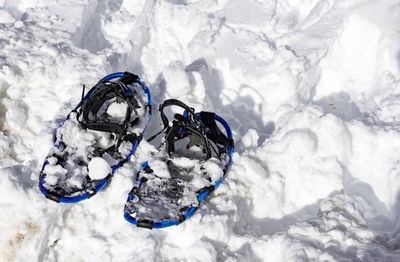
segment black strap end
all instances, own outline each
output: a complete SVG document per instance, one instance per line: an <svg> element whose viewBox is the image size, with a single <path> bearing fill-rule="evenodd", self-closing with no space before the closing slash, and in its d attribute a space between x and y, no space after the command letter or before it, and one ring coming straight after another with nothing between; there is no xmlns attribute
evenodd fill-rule
<svg viewBox="0 0 400 262"><path fill-rule="evenodd" d="M153 227L154 221L149 219L138 219L136 223L137 227L141 227L149 229L152 229Z"/></svg>
<svg viewBox="0 0 400 262"><path fill-rule="evenodd" d="M60 198L62 197L58 194L54 192L48 191L45 196L48 199L54 201L58 203L60 203Z"/></svg>
<svg viewBox="0 0 400 262"><path fill-rule="evenodd" d="M89 193L89 198L90 198L96 194L97 192L95 188L91 188L87 190L88 195Z"/></svg>
<svg viewBox="0 0 400 262"><path fill-rule="evenodd" d="M210 195L215 189L216 188L212 185L209 186L204 189L207 190L207 191Z"/></svg>
<svg viewBox="0 0 400 262"><path fill-rule="evenodd" d="M137 81L138 77L138 76L132 73L126 71L123 76L119 79L119 81L126 85L132 84L133 83Z"/></svg>
<svg viewBox="0 0 400 262"><path fill-rule="evenodd" d="M228 146L230 146L234 148L235 147L234 142L234 140L232 139L228 139Z"/></svg>
<svg viewBox="0 0 400 262"><path fill-rule="evenodd" d="M179 224L185 221L186 219L185 215L181 215L178 219L178 224Z"/></svg>

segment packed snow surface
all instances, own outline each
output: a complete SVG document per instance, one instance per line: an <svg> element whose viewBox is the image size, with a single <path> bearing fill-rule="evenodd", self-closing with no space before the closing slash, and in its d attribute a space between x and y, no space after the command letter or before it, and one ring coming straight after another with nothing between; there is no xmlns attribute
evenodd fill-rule
<svg viewBox="0 0 400 262"><path fill-rule="evenodd" d="M50 1L0 0L0 261L400 261L400 2L396 0L281 0L277 1L243 0L80 0ZM159 230L136 228L123 219L123 209L128 193L134 184L136 173L150 156L154 147L143 141L130 161L117 171L110 186L92 198L73 205L55 203L44 198L37 187L41 166L52 145L52 132L80 101L82 83L92 87L102 76L118 71L128 71L138 74L151 90L154 108L168 98L180 99L199 110L216 112L231 125L236 144L231 167L218 189L211 194L191 218L178 226ZM160 130L162 121L154 115L146 134L147 138Z"/></svg>

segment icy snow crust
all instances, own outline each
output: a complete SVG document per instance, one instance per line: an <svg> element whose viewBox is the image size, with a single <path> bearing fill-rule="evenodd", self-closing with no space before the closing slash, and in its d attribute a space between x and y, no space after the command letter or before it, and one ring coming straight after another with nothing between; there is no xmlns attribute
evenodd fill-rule
<svg viewBox="0 0 400 262"><path fill-rule="evenodd" d="M0 261L399 261L400 119L400 33L400 6L398 0L308 0L304 1L176 0L43 1L0 0ZM45 199L37 189L38 177L42 163L52 145L52 132L79 101L82 83L93 86L102 75L125 70L136 73L149 85L155 105L169 98L180 99L198 109L216 112L231 125L236 144L231 168L220 185L189 220L179 226L154 231L136 228L124 220L122 213L127 196L143 163L150 157L153 146L142 141L133 159L118 171L109 187L95 197L74 205L61 205ZM148 136L160 130L160 119L154 117L147 131Z"/></svg>

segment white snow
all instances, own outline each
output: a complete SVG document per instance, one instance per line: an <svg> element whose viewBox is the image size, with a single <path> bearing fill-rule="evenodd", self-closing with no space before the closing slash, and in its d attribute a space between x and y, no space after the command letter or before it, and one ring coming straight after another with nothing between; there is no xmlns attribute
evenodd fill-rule
<svg viewBox="0 0 400 262"><path fill-rule="evenodd" d="M200 0L115 0L93 1L0 0L0 261L348 261L400 261L400 164L400 5L398 0L282 0L278 1ZM199 110L216 112L231 125L235 141L235 151L230 169L220 185L189 220L176 227L152 231L135 227L123 219L123 207L140 168L155 152L155 148L143 141L130 161L116 172L110 185L92 198L76 204L57 204L45 198L39 191L37 185L43 161L52 146L52 132L79 102L83 83L91 87L103 76L118 71L129 71L140 75L150 88L154 105L151 123L146 132L147 138L161 129L161 122L157 112L158 104L169 98L179 99ZM79 142L90 144L96 135L92 133L79 133L71 123L71 136L80 136ZM45 167L53 174L53 184L65 171L53 163ZM78 186L85 178L76 176L69 183ZM110 110L118 116L124 110L113 106ZM121 149L128 154L130 146L122 144ZM93 162L94 169L106 170ZM167 167L159 163L160 172Z"/></svg>
<svg viewBox="0 0 400 262"><path fill-rule="evenodd" d="M95 180L99 180L104 178L109 174L111 173L111 167L107 162L107 161L102 158L99 157L95 157L91 159L88 165L89 175L91 179Z"/></svg>
<svg viewBox="0 0 400 262"><path fill-rule="evenodd" d="M121 103L115 102L110 105L107 110L107 113L112 117L124 118L127 108L128 107L126 103Z"/></svg>
<svg viewBox="0 0 400 262"><path fill-rule="evenodd" d="M5 24L11 23L15 21L14 19L9 12L6 11L8 10L1 9L0 12L0 23Z"/></svg>

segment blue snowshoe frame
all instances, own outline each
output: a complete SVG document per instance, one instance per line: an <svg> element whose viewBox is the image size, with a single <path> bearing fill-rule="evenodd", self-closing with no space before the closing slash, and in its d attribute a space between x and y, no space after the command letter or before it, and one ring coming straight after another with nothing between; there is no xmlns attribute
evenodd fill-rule
<svg viewBox="0 0 400 262"><path fill-rule="evenodd" d="M218 187L225 175L228 169L232 159L232 155L234 151L234 146L230 145L227 150L228 150L228 161L223 170L223 176L212 185L204 189L198 194L197 199L199 203L197 206L190 206L186 211L184 215L178 220L149 221L144 219L136 220L136 218L131 216L129 210L125 207L124 214L124 218L129 222L137 226L151 229L156 228L164 228L178 225L193 215L194 212L199 208L201 203L203 199L211 193ZM214 119L223 125L226 131L228 139L230 139L233 141L232 131L228 123L221 117L214 113ZM132 192L128 194L127 202L132 201L135 196ZM141 184L141 178L137 176L136 184L140 186ZM148 162L145 162L143 165L141 170L144 170L148 166ZM184 116L186 116L187 112L184 112Z"/></svg>
<svg viewBox="0 0 400 262"><path fill-rule="evenodd" d="M71 197L69 196L62 196L54 200L51 196L48 196L48 190L44 186L45 181L43 176L40 177L38 185L39 189L43 195L57 202L64 203L75 203L89 198L94 195L102 189L109 183L115 172L118 168L122 166L124 162L129 161L131 157L135 152L140 141L136 140L132 147L131 151L129 153L125 158L115 165L112 166L112 172L106 177L98 182L93 188L94 190L91 192L87 192L81 195ZM106 80L110 80L123 77L125 72L118 72L106 76L99 81L92 89L92 91L87 93L77 106L71 112L77 111L90 96L94 93L94 89ZM148 100L146 105L149 109L149 113L147 121L144 128L141 133L143 137L151 118L151 96L149 88L138 77L136 81L142 88L147 95ZM69 119L69 114L66 119L53 131L53 136L55 137L57 130L63 125L65 121ZM46 159L43 164L41 171L42 173L46 165L50 162ZM54 142L54 146L58 147L58 145Z"/></svg>

